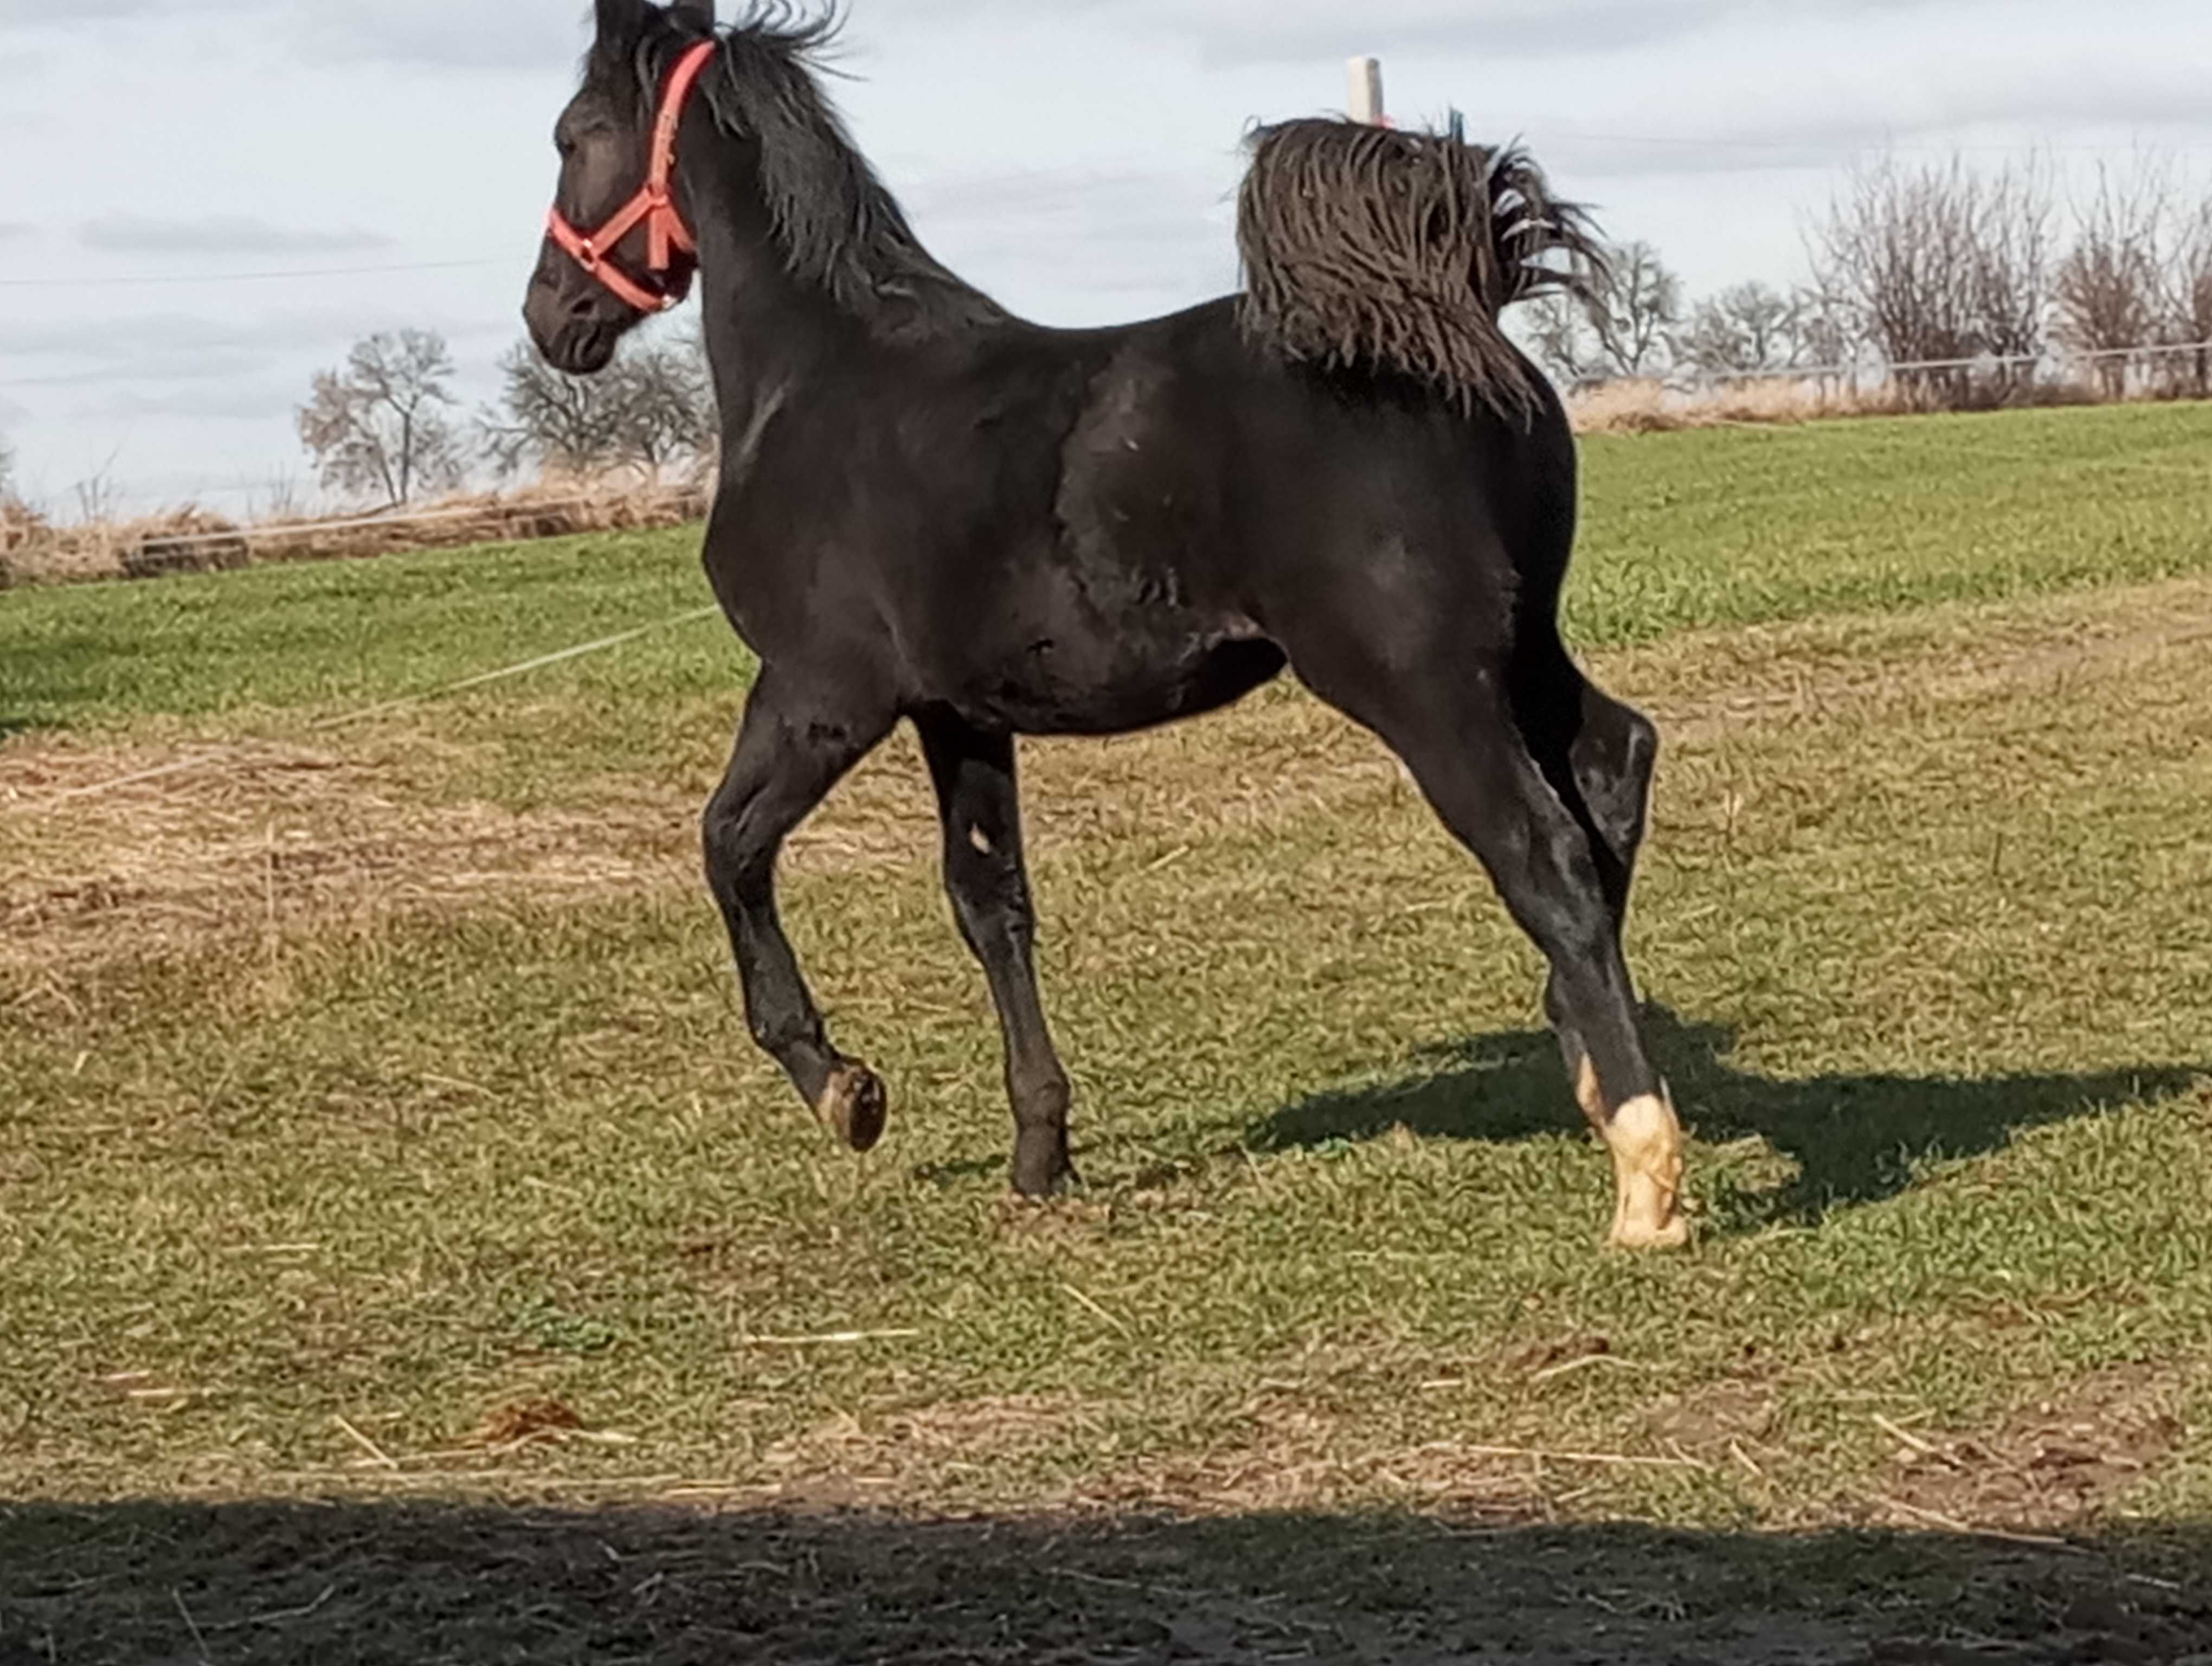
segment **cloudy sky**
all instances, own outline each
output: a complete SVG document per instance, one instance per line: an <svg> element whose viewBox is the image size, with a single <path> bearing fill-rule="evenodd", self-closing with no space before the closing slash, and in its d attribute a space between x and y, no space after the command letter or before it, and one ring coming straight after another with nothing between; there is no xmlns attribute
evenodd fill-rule
<svg viewBox="0 0 2212 1666"><path fill-rule="evenodd" d="M1565 190L1598 204L1611 233L1652 239L1698 289L1752 276L1787 283L1801 266L1801 225L1842 168L1886 147L1988 161L2038 144L2075 176L2151 147L2212 181L2212 4L2179 0L852 0L837 100L938 253L1018 310L1050 323L1093 323L1166 311L1233 284L1231 204L1246 123L1343 106L1347 55L1382 55L1401 120L1467 110L1477 137L1528 138ZM555 167L548 136L586 37L583 0L0 0L0 421L30 494L65 510L82 479L106 476L134 508L194 499L238 509L313 485L289 420L310 375L370 329L425 325L449 337L473 400L489 393L493 361L518 335L517 311Z"/></svg>

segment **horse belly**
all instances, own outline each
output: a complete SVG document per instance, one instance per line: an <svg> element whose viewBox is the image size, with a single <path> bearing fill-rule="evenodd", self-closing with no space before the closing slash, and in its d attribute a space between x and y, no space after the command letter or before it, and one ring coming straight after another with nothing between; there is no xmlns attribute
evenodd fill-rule
<svg viewBox="0 0 2212 1666"><path fill-rule="evenodd" d="M1230 705L1281 673L1287 662L1284 653L1269 640L1237 631L1218 630L1162 641L1151 635L1103 642L1035 640L961 702L973 719L1031 735L1104 735L1123 733L1175 722Z"/></svg>

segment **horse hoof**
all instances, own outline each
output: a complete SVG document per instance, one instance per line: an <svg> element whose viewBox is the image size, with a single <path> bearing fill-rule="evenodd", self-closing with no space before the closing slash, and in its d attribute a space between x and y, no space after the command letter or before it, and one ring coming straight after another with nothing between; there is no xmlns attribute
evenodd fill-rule
<svg viewBox="0 0 2212 1666"><path fill-rule="evenodd" d="M1616 1225L1609 1239L1613 1248L1635 1252L1681 1250L1689 1246L1692 1240L1692 1225L1686 1217L1678 1214L1661 1226L1624 1221Z"/></svg>
<svg viewBox="0 0 2212 1666"><path fill-rule="evenodd" d="M1018 1149L1013 1166L1012 1184L1015 1194L1025 1200L1042 1202L1060 1196L1081 1183L1062 1138L1035 1152L1025 1146Z"/></svg>
<svg viewBox="0 0 2212 1666"><path fill-rule="evenodd" d="M888 1113L888 1094L881 1079L864 1066L848 1063L834 1071L816 1110L824 1123L854 1152L864 1154L874 1149L884 1134Z"/></svg>

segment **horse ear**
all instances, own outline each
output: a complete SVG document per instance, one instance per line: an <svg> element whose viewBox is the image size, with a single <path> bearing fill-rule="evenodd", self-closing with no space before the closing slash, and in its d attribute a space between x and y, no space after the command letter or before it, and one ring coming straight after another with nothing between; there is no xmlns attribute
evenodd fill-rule
<svg viewBox="0 0 2212 1666"><path fill-rule="evenodd" d="M602 46L614 46L634 40L642 31L647 9L646 0L596 0L596 15L599 40Z"/></svg>
<svg viewBox="0 0 2212 1666"><path fill-rule="evenodd" d="M716 10L714 0L672 0L669 9L672 21L686 28L700 33L711 33L716 23Z"/></svg>

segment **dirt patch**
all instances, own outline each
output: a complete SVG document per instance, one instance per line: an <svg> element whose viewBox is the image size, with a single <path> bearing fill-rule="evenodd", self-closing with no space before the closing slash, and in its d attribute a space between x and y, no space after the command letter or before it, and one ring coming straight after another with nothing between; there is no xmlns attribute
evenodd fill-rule
<svg viewBox="0 0 2212 1666"><path fill-rule="evenodd" d="M2094 1522L2175 1456L2185 1440L2180 1386L2169 1373L2134 1367L2094 1376L1983 1433L1958 1435L1890 1426L1899 1449L1884 1502L1927 1523L2017 1531L2051 1532Z"/></svg>
<svg viewBox="0 0 2212 1666"><path fill-rule="evenodd" d="M0 973L56 970L122 956L143 957L217 939L286 931L301 925L457 906L501 892L591 890L642 884L671 873L678 852L669 825L644 806L519 813L477 802L443 802L425 786L422 758L410 767L387 739L368 757L274 743L192 750L193 769L74 799L84 788L173 766L179 755L161 748L21 744L0 752L0 803L31 806L0 827Z"/></svg>
<svg viewBox="0 0 2212 1666"><path fill-rule="evenodd" d="M1064 1395L985 1397L923 1407L866 1420L842 1414L765 1451L763 1464L776 1478L769 1489L777 1498L815 1503L859 1499L881 1504L928 1498L934 1492L989 1474L994 1466L1018 1459L1032 1459L1059 1446L1079 1447L1096 1435L1103 1409Z"/></svg>
<svg viewBox="0 0 2212 1666"><path fill-rule="evenodd" d="M1775 1432L1779 1414L1771 1387L1750 1378L1732 1378L1709 1384L1685 1395L1666 1397L1650 1408L1644 1419L1650 1433L1663 1450L1717 1463L1733 1458L1741 1463L1747 1452L1759 1449Z"/></svg>

